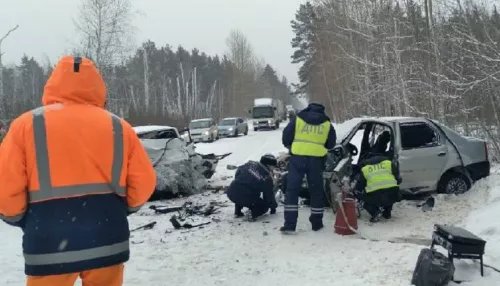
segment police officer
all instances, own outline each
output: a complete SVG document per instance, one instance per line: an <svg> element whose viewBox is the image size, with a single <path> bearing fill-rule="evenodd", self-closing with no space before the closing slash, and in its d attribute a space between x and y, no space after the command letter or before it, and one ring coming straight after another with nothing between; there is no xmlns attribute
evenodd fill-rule
<svg viewBox="0 0 500 286"><path fill-rule="evenodd" d="M276 213L277 204L274 195L274 183L271 169L277 166L277 160L275 155L267 154L261 157L260 162L250 161L239 167L236 172L235 179L231 183L226 193L228 197L235 205L235 217L245 216L242 212L243 207L250 208L252 220L265 214L271 208L271 214Z"/></svg>
<svg viewBox="0 0 500 286"><path fill-rule="evenodd" d="M298 198L304 176L306 174L310 195L311 214L309 220L312 225L312 230L316 231L323 228L324 194L323 173L327 151L335 146L336 138L336 134L329 117L325 115L324 106L320 104L310 103L308 107L299 112L294 120L289 123L283 131L282 142L285 147L289 149L291 156L288 166L287 187L285 200L284 215L285 222L283 227L279 230L283 232L294 232L296 229L298 214Z"/></svg>
<svg viewBox="0 0 500 286"><path fill-rule="evenodd" d="M390 219L393 205L395 202L400 201L399 185L401 181L398 164L397 164L388 157L380 154L374 154L369 158L362 161L359 165L361 169L361 173L355 187L358 192L364 190L363 197L364 204L363 207L371 216L370 222L374 223L380 221L380 213L385 219Z"/></svg>

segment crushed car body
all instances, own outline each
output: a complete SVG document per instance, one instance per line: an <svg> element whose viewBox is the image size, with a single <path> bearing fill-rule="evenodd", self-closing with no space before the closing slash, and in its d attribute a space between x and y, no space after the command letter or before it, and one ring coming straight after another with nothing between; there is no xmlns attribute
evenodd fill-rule
<svg viewBox="0 0 500 286"><path fill-rule="evenodd" d="M336 126L337 136L337 145L328 152L324 176L325 180L325 188L331 192L338 192L346 182L351 182L360 171L356 163L376 154L382 154L395 160L399 164L402 180L400 187L404 193L417 194L435 191L442 193L460 194L470 189L474 182L491 174L486 141L477 138L467 137L436 121L424 118L410 117L389 117L373 118L354 118ZM281 170L286 170L289 154L282 154L278 159ZM304 180L303 188L307 190L307 180Z"/></svg>
<svg viewBox="0 0 500 286"><path fill-rule="evenodd" d="M156 171L157 177L156 194L170 195L174 196L179 195L189 195L202 192L208 186L208 181L214 174L219 161L230 155L231 153L221 155L196 153L194 144L180 135L177 128L169 126L150 125L133 127L142 144L147 152Z"/></svg>

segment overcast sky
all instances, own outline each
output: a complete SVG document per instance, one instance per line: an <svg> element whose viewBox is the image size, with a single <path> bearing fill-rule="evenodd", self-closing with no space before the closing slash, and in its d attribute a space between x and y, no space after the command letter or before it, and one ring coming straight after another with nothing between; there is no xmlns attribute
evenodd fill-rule
<svg viewBox="0 0 500 286"><path fill-rule="evenodd" d="M240 29L251 41L257 55L262 57L280 73L295 83L297 79L297 66L290 63L290 57L293 51L290 45L293 34L290 25L298 6L306 0L132 0L134 9L140 12L134 21L136 28L135 36L137 45L149 38L159 45L169 44L175 47L181 45L188 49L196 48L208 54L223 54L226 50L225 39L232 28ZM76 41L72 17L76 17L79 0L9 0L8 9L4 6L0 10L0 36L16 25L21 26L2 44L3 58L6 64L19 62L21 57L25 53L43 62L47 57L53 62L75 45Z"/></svg>

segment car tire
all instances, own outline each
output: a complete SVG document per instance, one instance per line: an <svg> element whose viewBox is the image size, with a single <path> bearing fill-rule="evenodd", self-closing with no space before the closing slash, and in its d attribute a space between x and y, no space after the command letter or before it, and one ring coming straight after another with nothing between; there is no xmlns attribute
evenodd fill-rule
<svg viewBox="0 0 500 286"><path fill-rule="evenodd" d="M233 137L238 137L238 131L237 128L234 132Z"/></svg>
<svg viewBox="0 0 500 286"><path fill-rule="evenodd" d="M255 133L258 129L259 128L255 128L254 126L254 129Z"/></svg>
<svg viewBox="0 0 500 286"><path fill-rule="evenodd" d="M245 136L248 135L248 127L247 126L245 130L244 133Z"/></svg>
<svg viewBox="0 0 500 286"><path fill-rule="evenodd" d="M451 172L453 173L448 173L443 176L438 184L438 193L449 194L453 194L457 195L462 194L468 191L471 187L471 183L466 175L458 172Z"/></svg>

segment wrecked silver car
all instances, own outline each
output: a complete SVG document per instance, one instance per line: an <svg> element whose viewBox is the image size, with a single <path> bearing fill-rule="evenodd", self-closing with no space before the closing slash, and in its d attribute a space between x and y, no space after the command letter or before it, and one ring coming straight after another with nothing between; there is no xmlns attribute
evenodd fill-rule
<svg viewBox="0 0 500 286"><path fill-rule="evenodd" d="M326 167L324 175L326 191L337 192L358 172L357 162L368 158L374 154L383 154L395 160L399 163L402 180L400 187L403 192L409 194L417 194L435 191L440 193L457 194L463 193L470 189L473 183L490 174L490 164L488 156L487 144L484 140L463 136L442 124L436 121L424 118L408 117L385 117L381 118L354 118L336 126L337 136L337 146L328 152ZM282 154L278 159L281 169L286 170L289 154ZM304 179L302 196L307 196L307 180Z"/></svg>
<svg viewBox="0 0 500 286"><path fill-rule="evenodd" d="M195 152L195 146L189 137L181 136L176 127L166 126L150 125L133 127L148 154L157 174L157 181L155 194L165 196L189 195L202 192L208 185L207 179L211 178L215 172L218 162L231 154L229 153L221 155L209 154L200 154Z"/></svg>

